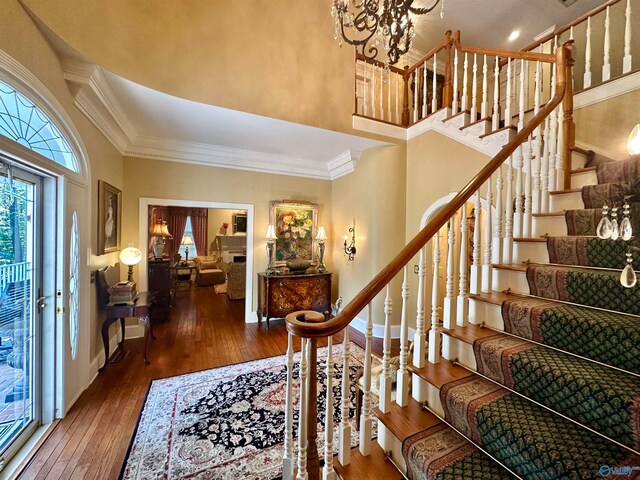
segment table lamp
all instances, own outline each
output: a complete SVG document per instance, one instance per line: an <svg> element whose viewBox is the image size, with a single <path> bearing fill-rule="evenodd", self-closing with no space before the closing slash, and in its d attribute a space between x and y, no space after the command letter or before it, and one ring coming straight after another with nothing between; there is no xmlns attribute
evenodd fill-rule
<svg viewBox="0 0 640 480"><path fill-rule="evenodd" d="M273 266L273 254L275 242L277 238L275 230L274 225L269 225L265 237L268 243L266 244L268 259L268 267L266 273L268 275L274 275L276 272Z"/></svg>
<svg viewBox="0 0 640 480"><path fill-rule="evenodd" d="M318 231L316 237L316 241L318 242L319 254L319 263L317 269L317 273L325 273L326 269L323 263L323 259L325 250L325 241L329 237L327 237L325 229L323 226L319 226Z"/></svg>
<svg viewBox="0 0 640 480"><path fill-rule="evenodd" d="M185 264L188 263L189 250L189 246L195 245L194 244L193 240L189 234L185 234L182 240L181 245L185 246Z"/></svg>
<svg viewBox="0 0 640 480"><path fill-rule="evenodd" d="M153 248L153 252L155 260L161 260L164 256L166 245L166 238L172 238L167 226L166 222L162 221L164 222L159 223L155 223L152 227L150 231L150 235L155 238L155 242Z"/></svg>
<svg viewBox="0 0 640 480"><path fill-rule="evenodd" d="M134 247L133 243L129 243L127 248L126 248L121 251L119 256L120 260L123 264L128 266L128 281L133 281L133 266L139 264L142 258L142 254L139 249Z"/></svg>

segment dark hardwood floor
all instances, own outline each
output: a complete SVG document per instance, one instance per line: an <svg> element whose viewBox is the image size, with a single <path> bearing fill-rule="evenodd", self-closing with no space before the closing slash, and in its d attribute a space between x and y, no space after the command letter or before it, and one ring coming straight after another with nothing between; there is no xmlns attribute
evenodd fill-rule
<svg viewBox="0 0 640 480"><path fill-rule="evenodd" d="M229 301L226 295L216 295L211 287L194 287L182 288L177 294L169 321L155 327L156 340L150 343L149 356L151 365L144 367L142 357L143 339L126 340L124 348L130 352L123 361L109 365L105 372L99 375L72 408L65 418L61 420L18 478L24 479L117 479L123 462L151 381L155 379L282 354L287 350L287 334L283 320L272 320L268 331L265 324L245 324L244 319L244 301ZM352 329L351 340L363 346L363 335ZM381 354L381 340L375 339L374 352ZM299 350L299 341L295 341L295 349ZM335 337L335 341L343 340L340 335ZM325 340L318 345L327 345ZM394 353L398 345L394 342Z"/></svg>

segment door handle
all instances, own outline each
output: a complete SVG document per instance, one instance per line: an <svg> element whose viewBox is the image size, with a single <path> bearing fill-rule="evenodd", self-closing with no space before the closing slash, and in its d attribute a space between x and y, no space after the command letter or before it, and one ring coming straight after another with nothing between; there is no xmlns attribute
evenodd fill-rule
<svg viewBox="0 0 640 480"><path fill-rule="evenodd" d="M36 306L39 314L43 311L46 306L45 300L49 297L43 295L41 289L38 289L38 297L36 301Z"/></svg>

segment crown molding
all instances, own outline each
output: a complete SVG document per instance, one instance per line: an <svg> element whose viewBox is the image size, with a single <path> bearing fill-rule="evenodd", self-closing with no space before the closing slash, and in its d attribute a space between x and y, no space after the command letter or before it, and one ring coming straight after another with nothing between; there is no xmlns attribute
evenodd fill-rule
<svg viewBox="0 0 640 480"><path fill-rule="evenodd" d="M328 161L327 164L330 179L333 180L354 172L357 163L362 152L354 150L348 150Z"/></svg>

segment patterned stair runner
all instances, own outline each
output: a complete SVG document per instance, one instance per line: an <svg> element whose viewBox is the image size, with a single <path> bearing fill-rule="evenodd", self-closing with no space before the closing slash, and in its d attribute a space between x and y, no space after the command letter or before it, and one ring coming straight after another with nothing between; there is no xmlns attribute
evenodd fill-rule
<svg viewBox="0 0 640 480"><path fill-rule="evenodd" d="M474 341L474 351L478 372L511 389L629 447L640 450L640 382L638 378L595 363L504 334L498 334Z"/></svg>
<svg viewBox="0 0 640 480"><path fill-rule="evenodd" d="M445 413L446 420L506 466L523 478L540 479L601 479L600 469L604 466L620 467L640 465L640 457L557 415L550 414L547 410L479 376L470 376L444 385L439 394ZM628 478L640 478L640 471L634 471Z"/></svg>
<svg viewBox="0 0 640 480"><path fill-rule="evenodd" d="M551 237L547 238L547 248L549 255L549 262L555 264L589 266L595 266L616 269L623 269L626 264L626 257L627 247L629 243L619 239L615 241L608 239L601 239L597 237L588 237L564 236L562 237ZM633 265L635 269L640 269L640 256L634 259Z"/></svg>
<svg viewBox="0 0 640 480"><path fill-rule="evenodd" d="M511 479L515 477L451 428L441 423L416 434L405 439L402 446L402 451L407 467L407 477L411 480L427 479L432 480L492 480Z"/></svg>

